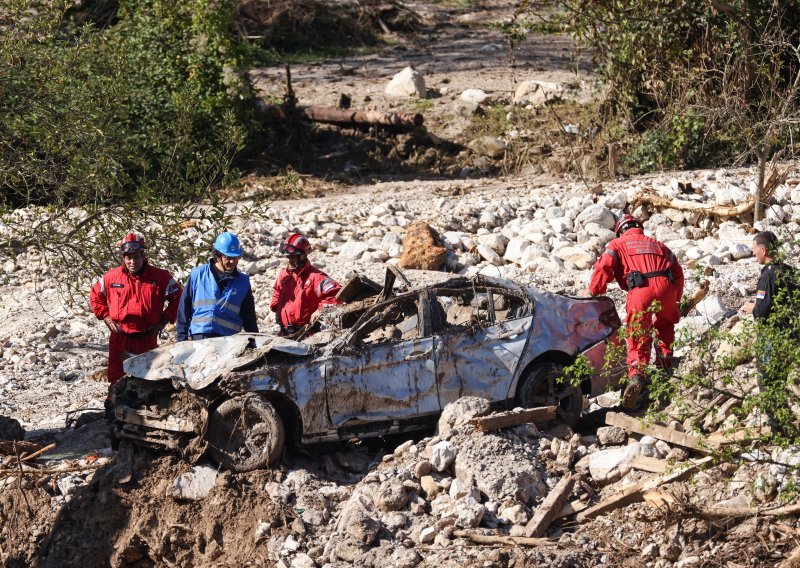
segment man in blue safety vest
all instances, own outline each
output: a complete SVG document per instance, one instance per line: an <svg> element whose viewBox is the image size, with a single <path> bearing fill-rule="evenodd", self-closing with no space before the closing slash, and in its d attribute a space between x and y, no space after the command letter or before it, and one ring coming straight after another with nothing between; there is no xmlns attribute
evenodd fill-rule
<svg viewBox="0 0 800 568"><path fill-rule="evenodd" d="M237 270L237 264L243 253L238 239L233 233L223 232L215 240L212 251L214 256L208 262L192 270L180 300L177 318L177 342L189 339L194 340L231 335L243 331L257 333L258 327L253 294L251 289L249 276Z"/></svg>

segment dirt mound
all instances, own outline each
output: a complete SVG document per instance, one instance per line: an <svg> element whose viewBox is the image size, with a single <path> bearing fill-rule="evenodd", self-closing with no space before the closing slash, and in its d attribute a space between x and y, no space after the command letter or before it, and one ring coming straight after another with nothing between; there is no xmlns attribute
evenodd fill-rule
<svg viewBox="0 0 800 568"><path fill-rule="evenodd" d="M265 552L263 545L258 548L260 523L269 523L274 533L291 522L292 513L273 503L263 490L264 484L273 478L274 471L263 471L237 477L221 473L206 500L198 502L176 500L171 494L173 480L191 467L171 456L158 457L143 449L124 447L109 464L96 471L90 482L74 492L65 507L57 507L57 489L44 478L40 482L24 484L20 490L0 492L0 518L4 527L2 544L4 566L27 566L37 563L41 566L97 566L210 565L223 554L227 563L237 565L260 558Z"/></svg>

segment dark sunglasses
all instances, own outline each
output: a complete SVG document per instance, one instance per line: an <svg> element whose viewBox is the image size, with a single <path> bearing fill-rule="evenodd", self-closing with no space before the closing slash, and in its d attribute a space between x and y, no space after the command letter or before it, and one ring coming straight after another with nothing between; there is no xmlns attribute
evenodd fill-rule
<svg viewBox="0 0 800 568"><path fill-rule="evenodd" d="M286 256L299 256L303 254L303 251L296 247L292 245L285 243L281 243L279 247L279 251L281 255Z"/></svg>

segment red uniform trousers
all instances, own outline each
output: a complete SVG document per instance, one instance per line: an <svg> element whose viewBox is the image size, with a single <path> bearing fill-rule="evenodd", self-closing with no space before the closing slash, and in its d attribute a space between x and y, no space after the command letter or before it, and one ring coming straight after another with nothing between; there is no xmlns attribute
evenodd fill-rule
<svg viewBox="0 0 800 568"><path fill-rule="evenodd" d="M110 384L109 389L125 374L123 367L123 362L128 356L141 354L151 350L158 346L157 340L158 338L155 333L138 337L133 337L121 333L111 332L109 340L109 351L107 375Z"/></svg>
<svg viewBox="0 0 800 568"><path fill-rule="evenodd" d="M669 365L673 354L672 346L675 336L675 325L679 320L680 316L678 308L677 288L665 276L649 277L647 286L632 289L628 292L626 302L627 324L629 329L627 361L629 377L638 374L645 376L644 371L649 364L651 352L653 328L655 329L657 339L656 346L656 363L663 368ZM660 309L647 311L655 301L659 301Z"/></svg>

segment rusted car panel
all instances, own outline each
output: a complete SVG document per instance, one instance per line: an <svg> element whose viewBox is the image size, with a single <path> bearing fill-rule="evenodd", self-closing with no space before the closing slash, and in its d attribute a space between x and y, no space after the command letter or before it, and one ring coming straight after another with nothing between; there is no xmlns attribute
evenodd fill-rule
<svg viewBox="0 0 800 568"><path fill-rule="evenodd" d="M572 360L582 352L599 371L609 341L613 340L620 323L610 298L573 298L521 287L510 281L483 277L457 277L432 286L409 289L407 279L392 270L379 293L376 285L348 287L354 303L326 310L327 329L303 341L263 334L244 334L164 346L125 361L126 377L116 396L118 435L174 446L173 434L182 435L206 431L205 420L212 421L217 406L225 406L220 412L245 412L223 401L257 395L280 413L280 421L295 421L299 441L342 439L415 429L433 423L445 405L463 396L481 396L496 405L512 405L523 381L530 383L531 369L546 362ZM203 428L183 414L179 420L168 420L175 397L170 391L196 398L201 409ZM598 394L605 389L609 380L598 373L584 391ZM407 283L398 293L392 288L396 281ZM268 418L271 411L261 406L257 411ZM364 298L364 290L378 295ZM530 396L544 396L535 388Z"/></svg>

